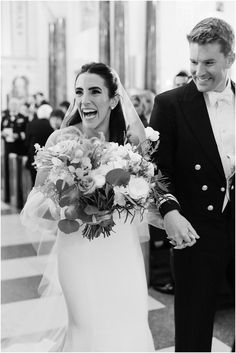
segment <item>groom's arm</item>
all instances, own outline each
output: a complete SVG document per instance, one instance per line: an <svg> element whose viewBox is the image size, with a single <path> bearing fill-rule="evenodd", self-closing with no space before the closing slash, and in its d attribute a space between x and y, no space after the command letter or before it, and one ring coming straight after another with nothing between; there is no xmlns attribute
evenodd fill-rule
<svg viewBox="0 0 236 353"><path fill-rule="evenodd" d="M176 128L174 120L173 108L168 97L170 94L168 91L167 94L162 94L155 97L155 101L150 120L150 126L155 130L159 131L160 135L160 142L157 153L154 157L159 171L160 170L166 185L168 191L163 196L158 199L158 207L160 212L163 217L169 212L173 210L177 210L180 211L180 206L175 196L175 192L173 183L174 165L174 154L176 150L176 143L177 143L175 134Z"/></svg>
<svg viewBox="0 0 236 353"><path fill-rule="evenodd" d="M172 97L173 93L169 91L156 97L153 110L151 115L150 124L151 127L160 132L160 142L156 156L156 163L158 168L161 172L167 185L166 184L168 192L166 193L158 199L158 208L160 213L164 219L164 227L169 239L171 239L171 244L175 246L176 249L182 249L185 247L194 245L199 237L194 229L185 217L181 215L180 210L181 212L180 204L175 196L174 179L176 164L177 137L177 126L176 122L177 118L176 114L177 112L177 102L175 103L175 99Z"/></svg>

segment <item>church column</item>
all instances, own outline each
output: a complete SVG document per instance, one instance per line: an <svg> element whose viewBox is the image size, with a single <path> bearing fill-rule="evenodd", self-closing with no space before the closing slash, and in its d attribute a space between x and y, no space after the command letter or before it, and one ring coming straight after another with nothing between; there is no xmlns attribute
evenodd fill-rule
<svg viewBox="0 0 236 353"><path fill-rule="evenodd" d="M58 106L59 103L66 99L66 84L67 80L66 69L66 27L64 18L57 18L56 22L49 24L49 99L50 103L54 108Z"/></svg>
<svg viewBox="0 0 236 353"><path fill-rule="evenodd" d="M100 62L102 62L108 65L110 65L110 1L100 1L99 4L99 58Z"/></svg>
<svg viewBox="0 0 236 353"><path fill-rule="evenodd" d="M121 83L125 85L125 3L122 1L114 1L114 56L114 68L117 72L119 75L121 82Z"/></svg>
<svg viewBox="0 0 236 353"><path fill-rule="evenodd" d="M156 10L157 2L155 1L147 1L146 4L146 47L145 70L145 89L151 90L155 92L157 88L156 85L157 72L156 53L157 48L156 47L157 42L156 29L156 14L157 8Z"/></svg>
<svg viewBox="0 0 236 353"><path fill-rule="evenodd" d="M56 84L55 77L56 67L55 58L56 54L55 47L55 23L50 23L49 26L49 100L50 104L54 107L56 102L56 89L55 91Z"/></svg>

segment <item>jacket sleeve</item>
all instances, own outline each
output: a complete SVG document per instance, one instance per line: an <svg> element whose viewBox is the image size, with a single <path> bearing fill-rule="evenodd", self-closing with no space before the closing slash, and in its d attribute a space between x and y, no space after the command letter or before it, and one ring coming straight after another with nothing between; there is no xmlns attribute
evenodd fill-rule
<svg viewBox="0 0 236 353"><path fill-rule="evenodd" d="M172 210L180 210L180 206L176 197L175 198L175 193L173 180L174 174L174 159L175 151L177 147L176 133L175 114L175 106L174 101L170 99L170 94L162 94L157 96L156 96L152 113L149 125L160 133L160 142L158 150L155 156L155 162L163 177L164 182L168 192L159 198L157 202L159 211L164 218L165 213L166 214Z"/></svg>

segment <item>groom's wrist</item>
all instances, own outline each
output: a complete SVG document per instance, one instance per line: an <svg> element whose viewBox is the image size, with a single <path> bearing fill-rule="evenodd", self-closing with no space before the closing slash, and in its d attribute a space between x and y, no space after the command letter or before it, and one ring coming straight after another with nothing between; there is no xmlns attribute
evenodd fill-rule
<svg viewBox="0 0 236 353"><path fill-rule="evenodd" d="M171 194L166 194L159 198L158 203L157 201L159 211L162 217L164 218L165 215L169 212L173 210L176 210L180 212L181 208L179 203L177 199Z"/></svg>

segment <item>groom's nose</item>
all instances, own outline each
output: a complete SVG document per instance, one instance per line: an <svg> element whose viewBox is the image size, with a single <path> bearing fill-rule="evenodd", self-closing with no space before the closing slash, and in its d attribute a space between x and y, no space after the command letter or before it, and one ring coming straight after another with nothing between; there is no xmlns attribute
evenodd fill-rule
<svg viewBox="0 0 236 353"><path fill-rule="evenodd" d="M196 69L196 75L198 76L202 76L206 73L205 66L203 63L198 63L195 69Z"/></svg>

